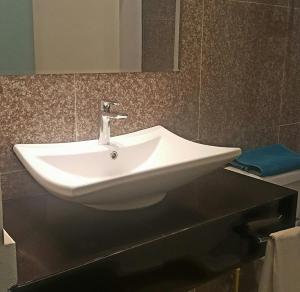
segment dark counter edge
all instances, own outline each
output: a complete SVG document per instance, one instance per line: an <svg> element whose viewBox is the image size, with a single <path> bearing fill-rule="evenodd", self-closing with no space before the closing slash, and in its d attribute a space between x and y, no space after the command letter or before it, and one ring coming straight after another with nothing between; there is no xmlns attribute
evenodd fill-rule
<svg viewBox="0 0 300 292"><path fill-rule="evenodd" d="M185 263L180 261L166 264L166 265L156 270L151 270L119 278L119 277L106 274L107 271L102 270L101 264L105 264L105 260L117 255L119 255L127 251L134 250L135 248L145 246L151 242L156 242L171 238L185 232L187 230L183 229L173 234L166 235L156 239L138 244L131 247L103 257L97 258L80 266L71 268L44 278L11 287L10 292L43 291L48 291L40 288L49 285L49 291L54 291L50 287L58 281L65 281L68 287L76 290L76 286L71 287L74 277L83 281L88 281L104 272L101 276L108 277L103 281L104 287L116 281L121 281L124 291L131 291L126 289L126 283L130 286L129 282L141 280L151 282L154 280L168 287L172 287L170 291L186 291L186 289L192 289L201 284L206 282L231 270L237 268L254 260L253 257L246 258L240 263L242 264L233 265L220 273L208 274L203 275L191 267L184 267ZM289 192L274 200L271 200L260 207L267 206L270 202L274 202L289 198L297 206L298 193L295 190L284 188ZM233 213L228 215L197 224L189 228L189 230L195 230L204 224L210 223L221 220L232 215L236 215L237 213ZM294 224L287 223L278 230L294 227ZM255 210L256 206L251 208L246 208L239 212ZM261 258L264 254L264 253L259 253L254 257L257 259ZM180 283L184 282L184 289L178 288L178 282ZM171 281L170 277L175 278L175 284L168 283L168 281ZM290 216L296 218L296 212ZM109 290L103 290L103 286L100 291L111 291ZM263 244L265 248L267 244ZM182 276L186 278L181 279ZM165 282L167 278L167 285ZM62 290L54 290L58 291Z"/></svg>
<svg viewBox="0 0 300 292"><path fill-rule="evenodd" d="M99 274L106 278L105 283L111 283L120 280L127 282L135 279L135 281L148 278L160 280L164 275L168 277L168 274L177 275L175 271L181 271L178 275L178 280L187 269L189 272L186 277L190 276L193 278L191 283L202 283L203 281L200 274L185 267L184 262L174 262L166 263L166 265L155 270L150 270L120 278L103 268L106 261L116 256L124 254L127 252L133 251L141 247L147 247L149 244L154 243L167 241L182 234L186 234L187 228L179 229L172 233L166 234L152 240L147 240L133 245L127 246L120 250L94 259L82 264L37 280L29 281L15 286L10 289L11 292L34 291L45 291L38 288L49 284L50 286L61 280L71 283L74 277L83 281L88 281L94 276ZM253 210L258 207L262 207L281 200L289 202L289 205L296 207L298 195L297 191L283 187L278 186L278 190L281 189L281 195L278 195L275 199L266 200L264 204L253 205L247 208L241 209L237 212L228 213L225 215L210 219L206 221L195 224L189 226L188 231L194 231L200 230L203 225L211 224L219 221L225 218L229 218L240 213ZM293 227L296 217L296 208L293 208L293 214L289 214L287 224L281 226L279 230ZM209 275L205 275L205 280L212 278L221 273L216 273ZM246 263L254 259L253 256L250 258L244 258L241 262L241 264ZM264 250L254 256L258 258L264 255ZM234 264L225 270L224 272L239 266ZM231 176L240 177L242 175L230 172ZM195 288L193 284L189 285L186 283L186 287ZM248 177L247 180L254 180L256 179ZM262 181L263 184L269 184L269 183ZM175 288L171 291L177 291Z"/></svg>

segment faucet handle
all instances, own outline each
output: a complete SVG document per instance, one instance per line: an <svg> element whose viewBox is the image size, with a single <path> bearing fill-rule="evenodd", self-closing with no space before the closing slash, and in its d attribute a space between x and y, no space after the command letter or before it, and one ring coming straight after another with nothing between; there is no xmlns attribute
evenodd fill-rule
<svg viewBox="0 0 300 292"><path fill-rule="evenodd" d="M115 106L119 105L119 103L114 101L107 101L101 100L101 111L106 112L110 112L111 106L113 105L117 105Z"/></svg>

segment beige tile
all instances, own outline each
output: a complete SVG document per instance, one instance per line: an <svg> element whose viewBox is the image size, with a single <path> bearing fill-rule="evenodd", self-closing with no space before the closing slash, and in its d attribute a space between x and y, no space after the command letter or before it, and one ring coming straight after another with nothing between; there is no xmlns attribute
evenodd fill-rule
<svg viewBox="0 0 300 292"><path fill-rule="evenodd" d="M1 97L0 104L1 108L0 119L1 128L0 129L0 157L5 157L1 162L1 167L0 172L6 172L18 168L18 162L15 162L14 155L10 152L13 144L18 143L40 143L70 141L74 140L75 126L74 79L73 75L36 75L36 76L6 77L0 77L0 82L3 88L3 93Z"/></svg>
<svg viewBox="0 0 300 292"><path fill-rule="evenodd" d="M173 110L173 126L174 132L183 137L192 140L196 140L198 137L198 129L199 107L199 89L198 85L199 81L199 71L192 71L179 75L178 76L178 95L176 99L177 101L175 106Z"/></svg>
<svg viewBox="0 0 300 292"><path fill-rule="evenodd" d="M201 58L201 45L202 27L203 1L193 0L181 1L181 24L180 33L181 37L180 48L180 58L179 62L180 72L177 76L178 82L178 93L176 106L174 106L174 113L173 117L174 131L180 135L188 139L195 140L198 138L199 97L200 64Z"/></svg>
<svg viewBox="0 0 300 292"><path fill-rule="evenodd" d="M296 151L300 152L300 123L295 124L283 126L280 126L280 137L279 142L285 145L291 149L295 151Z"/></svg>
<svg viewBox="0 0 300 292"><path fill-rule="evenodd" d="M17 158L12 149L13 145L9 143L2 145L0 145L0 175L2 171L3 172L7 172L17 170L19 170L23 168L20 161ZM1 138L1 134L0 136Z"/></svg>
<svg viewBox="0 0 300 292"><path fill-rule="evenodd" d="M289 3L290 7L295 8L300 8L300 0L289 0Z"/></svg>
<svg viewBox="0 0 300 292"><path fill-rule="evenodd" d="M281 119L280 123L283 124L299 122L300 120L300 81L300 15L300 9L296 9L290 13L289 24L289 38L286 63L286 84L284 89L282 107Z"/></svg>
<svg viewBox="0 0 300 292"><path fill-rule="evenodd" d="M174 52L174 40L175 22L171 20L152 20L152 19L143 22L143 50L146 48L159 48L163 51L171 47L173 47L172 48Z"/></svg>
<svg viewBox="0 0 300 292"><path fill-rule="evenodd" d="M179 61L180 71L177 75L178 93L174 107L173 122L174 131L178 134L190 140L196 140L198 136L199 99L200 62L201 60L201 46L203 1L193 0L181 1L181 24L180 33L181 37L180 48L180 59Z"/></svg>
<svg viewBox="0 0 300 292"><path fill-rule="evenodd" d="M175 13L176 9L176 0L163 0L165 1L157 0L148 0L146 1L142 1L142 4L143 18L148 19L171 20L170 19L174 18Z"/></svg>
<svg viewBox="0 0 300 292"><path fill-rule="evenodd" d="M122 105L115 110L123 111L129 114L129 118L125 121L115 122L112 126L112 135L126 133L160 124L164 126L178 134L190 139L197 139L198 99L198 88L199 76L201 28L201 15L202 1L194 0L184 0L182 3L182 22L180 44L180 58L181 72L177 73L146 73L83 75L76 75L76 86L78 129L78 140L90 139L98 137L99 127L99 105L101 99L111 99L119 101Z"/></svg>
<svg viewBox="0 0 300 292"><path fill-rule="evenodd" d="M179 64L181 73L194 72L199 73L200 69L201 51L202 24L203 4L203 0L185 0L181 2L181 13L180 36L180 55ZM198 86L199 81L198 79L197 84Z"/></svg>
<svg viewBox="0 0 300 292"><path fill-rule="evenodd" d="M169 72L174 70L174 50L173 46L169 46L169 47L163 49L162 51L160 47L150 48L145 48L143 49L143 53L142 70L146 72Z"/></svg>
<svg viewBox="0 0 300 292"><path fill-rule="evenodd" d="M181 73L106 74L77 75L77 102L78 136L79 140L97 138L99 129L99 99L118 99L122 104L119 110L129 112L129 121L114 123L112 134L118 134L125 133L160 124L181 135L191 139L197 139L198 95L198 83L199 77L202 1L194 0L183 0L181 14L182 21L180 43L180 59ZM73 141L75 137L75 91L73 75L36 75L38 76L0 77L1 112L0 117L1 126L0 133L0 172L8 172L22 168L12 151L13 143L36 143ZM156 0L161 15L156 19L163 19L171 15L174 8L174 0L166 5Z"/></svg>
<svg viewBox="0 0 300 292"><path fill-rule="evenodd" d="M77 97L78 133L79 140L86 139L97 138L99 133L100 107L100 99L116 100L121 104L113 110L128 113L128 120L114 121L111 127L112 135L116 135L131 132L160 124L169 127L168 122L173 113L172 111L177 89L175 84L176 80L174 74L150 73L142 74L88 75L79 75L76 77Z"/></svg>
<svg viewBox="0 0 300 292"><path fill-rule="evenodd" d="M143 46L142 67L142 71L147 72L164 72L173 71L174 65L174 35L175 25L174 21L165 20L161 20L151 19L152 20L143 21Z"/></svg>
<svg viewBox="0 0 300 292"><path fill-rule="evenodd" d="M276 5L285 6L287 7L289 5L289 1L292 1L290 0L228 0L231 1L248 2L255 4L259 4Z"/></svg>
<svg viewBox="0 0 300 292"><path fill-rule="evenodd" d="M245 148L277 142L280 104L280 98L286 39L287 15L287 9L280 7L220 0L205 0L205 7L202 76L200 108L200 142L228 146L237 146Z"/></svg>
<svg viewBox="0 0 300 292"><path fill-rule="evenodd" d="M47 194L47 191L36 182L27 171L23 170L25 171L20 171L7 174L1 174L1 185L3 200L13 199L23 197L31 196L35 196Z"/></svg>

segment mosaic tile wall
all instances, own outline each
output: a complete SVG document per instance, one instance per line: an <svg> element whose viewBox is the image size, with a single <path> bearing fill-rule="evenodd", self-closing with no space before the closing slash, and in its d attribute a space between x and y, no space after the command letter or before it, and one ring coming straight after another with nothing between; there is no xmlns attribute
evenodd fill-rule
<svg viewBox="0 0 300 292"><path fill-rule="evenodd" d="M15 143L39 143L72 141L97 138L99 134L100 99L111 99L119 101L121 105L118 110L128 113L129 117L126 121L116 122L112 125L112 135L134 131L160 124L177 133L191 140L198 140L198 134L200 61L202 18L203 2L196 0L182 0L180 54L180 72L160 73L87 74L17 76L0 76L0 124L0 172L3 180L8 181L3 177L24 170L13 154L12 147ZM5 198L6 194L4 184L3 189Z"/></svg>
<svg viewBox="0 0 300 292"><path fill-rule="evenodd" d="M0 168L1 186L4 199L13 199L18 193L18 189L22 188L25 195L45 192L27 173L16 159L12 151L12 145L16 143L36 143L75 141L98 138L99 129L99 105L101 99L114 99L121 103L119 110L129 114L128 120L114 123L112 127L113 135L130 132L159 124L188 139L214 145L237 146L245 148L272 143L282 142L296 150L300 150L300 0L182 0L182 7L180 41L180 72L156 73L47 75L27 76L0 76ZM214 284L206 285L201 291L213 291Z"/></svg>
<svg viewBox="0 0 300 292"><path fill-rule="evenodd" d="M143 37L142 64L142 71L148 72L169 71L174 67L174 45L175 39L174 39L176 7L176 0L144 0L142 3L142 13L143 17L142 21Z"/></svg>

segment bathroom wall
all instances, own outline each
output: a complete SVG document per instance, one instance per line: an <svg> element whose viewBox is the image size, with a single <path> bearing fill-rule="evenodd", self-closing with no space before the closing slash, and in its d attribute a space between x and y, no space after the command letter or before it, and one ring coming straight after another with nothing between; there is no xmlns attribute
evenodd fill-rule
<svg viewBox="0 0 300 292"><path fill-rule="evenodd" d="M296 8L290 11L288 38L285 70L283 96L281 106L280 127L279 132L280 138L280 142L284 143L294 149L300 151L300 0L291 0L291 4Z"/></svg>
<svg viewBox="0 0 300 292"><path fill-rule="evenodd" d="M157 73L95 74L16 76L0 76L0 162L1 184L4 199L10 199L21 195L43 194L44 190L35 183L19 163L12 152L12 145L16 143L37 143L75 141L98 138L99 124L99 105L101 99L114 99L121 103L119 110L129 114L128 120L114 123L111 128L114 135L128 132L160 124L187 139L215 145L237 146L245 148L279 142L285 143L296 150L300 149L300 0L182 0L180 40L180 72ZM156 1L156 5L162 5L160 1ZM210 291L204 287L201 291Z"/></svg>
<svg viewBox="0 0 300 292"><path fill-rule="evenodd" d="M129 120L114 123L112 127L113 134L124 133L160 124L186 138L203 143L247 148L271 143L282 142L296 150L300 150L300 68L300 0L260 0L256 1L216 0L182 0L180 43L180 72L158 73L94 74L47 75L25 76L0 76L0 124L0 171L2 175L4 198L10 195L5 189L12 179L26 174L12 152L12 145L16 143L38 143L72 141L97 138L99 125L99 105L101 99L115 99L121 102L120 110L129 113ZM168 15L166 11L174 9L173 5L163 5L169 1L148 0L161 14ZM151 37L155 39L155 30ZM292 4L298 8L292 9Z"/></svg>
<svg viewBox="0 0 300 292"><path fill-rule="evenodd" d="M138 72L142 71L142 18L142 2L139 0L119 0L120 22L120 71L125 72Z"/></svg>
<svg viewBox="0 0 300 292"><path fill-rule="evenodd" d="M182 4L181 47L181 72L161 73L93 74L19 76L21 77L7 76L0 77L1 110L0 119L1 123L0 136L0 171L2 175L2 187L5 198L13 192L6 191L9 183L17 177L16 172L20 176L24 175L24 171L12 152L12 145L16 143L38 143L71 141L97 138L99 131L99 105L101 99L117 99L121 104L119 110L129 113L128 120L114 123L112 130L113 134L124 133L160 124L181 135L193 140L198 140L198 113L199 75L202 3L197 0L184 0Z"/></svg>
<svg viewBox="0 0 300 292"><path fill-rule="evenodd" d="M225 145L238 145L244 147L252 147L281 141L295 147L287 140L291 130L278 126L299 121L299 112L300 88L296 81L300 76L296 71L299 66L299 36L300 28L299 23L293 24L292 11L288 9L289 2L285 0L277 1L273 0L245 1L205 1L203 37L201 80L199 141L206 143L215 143ZM288 71L293 71L288 75Z"/></svg>
<svg viewBox="0 0 300 292"><path fill-rule="evenodd" d="M176 0L144 0L142 3L142 7L143 21L142 25L143 29L143 48L142 65L143 71L162 71L170 71L170 68L174 68L174 47L175 41L174 37L176 16Z"/></svg>

